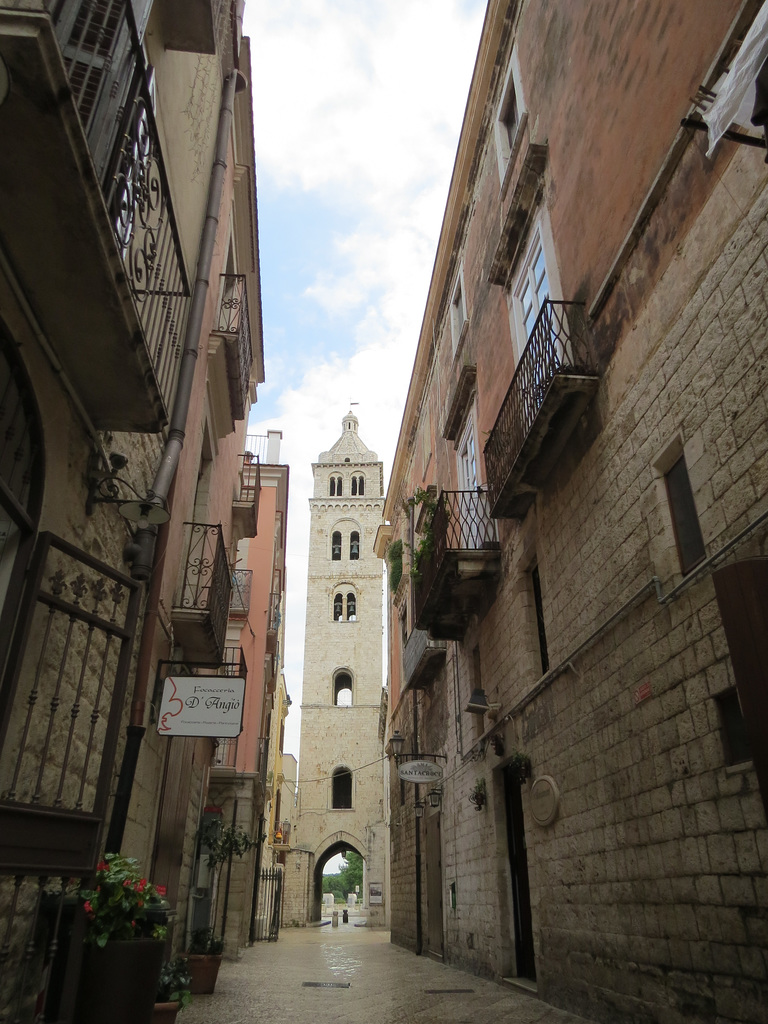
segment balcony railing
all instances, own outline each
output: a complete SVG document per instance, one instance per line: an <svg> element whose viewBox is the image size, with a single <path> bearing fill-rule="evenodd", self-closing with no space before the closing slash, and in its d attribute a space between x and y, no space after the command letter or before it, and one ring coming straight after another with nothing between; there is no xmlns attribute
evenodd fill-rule
<svg viewBox="0 0 768 1024"><path fill-rule="evenodd" d="M136 306L152 368L166 407L170 406L177 379L181 339L189 293L178 232L154 114L154 97L130 0L102 0L98 3L68 1L57 7L55 23L69 82L98 174L129 287Z"/></svg>
<svg viewBox="0 0 768 1024"><path fill-rule="evenodd" d="M415 590L416 625L418 629L429 630L432 637L446 639L462 639L470 616L481 612L491 589L487 581L497 579L499 571L499 545L495 523L490 517L485 493L479 491L443 491L439 496L431 525L434 546L430 556L421 558Z"/></svg>
<svg viewBox="0 0 768 1024"><path fill-rule="evenodd" d="M282 847L290 847L291 823L288 821L283 821L276 826L273 836L273 842L275 846Z"/></svg>
<svg viewBox="0 0 768 1024"><path fill-rule="evenodd" d="M258 459L260 463L268 463L268 455L269 435L264 435L248 434L246 437L245 447L247 452L251 454Z"/></svg>
<svg viewBox="0 0 768 1024"><path fill-rule="evenodd" d="M228 382L233 419L240 420L245 416L253 357L245 275L222 274L223 289L218 321L214 331L225 338Z"/></svg>
<svg viewBox="0 0 768 1024"><path fill-rule="evenodd" d="M232 593L230 611L230 618L247 618L250 608L252 578L253 574L252 570L232 570Z"/></svg>
<svg viewBox="0 0 768 1024"><path fill-rule="evenodd" d="M221 660L223 655L232 585L232 577L228 563L221 525L185 523L187 534L183 565L183 575L178 598L173 609L173 620L176 637L183 646L186 658L204 660Z"/></svg>
<svg viewBox="0 0 768 1024"><path fill-rule="evenodd" d="M259 776L259 785L263 799L265 795L268 765L269 743L269 737L260 737L258 741L257 764L257 769Z"/></svg>
<svg viewBox="0 0 768 1024"><path fill-rule="evenodd" d="M403 659L405 687L417 689L426 687L435 677L445 662L446 656L446 640L431 638L426 631L419 629L413 629L404 646Z"/></svg>
<svg viewBox="0 0 768 1024"><path fill-rule="evenodd" d="M239 456L239 469L236 494L233 503L233 523L240 537L256 537L261 486L260 466L258 457L248 452Z"/></svg>
<svg viewBox="0 0 768 1024"><path fill-rule="evenodd" d="M572 430L599 384L598 372L588 341L582 304L545 301L517 367L495 423L484 449L492 517L523 516L533 500L537 487L546 479Z"/></svg>
<svg viewBox="0 0 768 1024"><path fill-rule="evenodd" d="M217 745L214 757L214 767L221 768L236 769L237 761L238 736L233 738L221 738L217 740Z"/></svg>

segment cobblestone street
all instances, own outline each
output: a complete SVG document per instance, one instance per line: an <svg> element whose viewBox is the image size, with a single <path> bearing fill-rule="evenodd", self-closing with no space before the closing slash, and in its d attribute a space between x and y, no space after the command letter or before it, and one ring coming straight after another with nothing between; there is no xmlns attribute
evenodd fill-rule
<svg viewBox="0 0 768 1024"><path fill-rule="evenodd" d="M584 1019L551 1007L526 994L443 965L390 944L388 932L355 927L352 923L333 929L329 926L282 930L278 943L260 943L244 951L238 962L223 962L214 995L194 997L193 1005L183 1014L184 1024L272 1024L277 1019L295 1024L507 1024L586 1024Z"/></svg>

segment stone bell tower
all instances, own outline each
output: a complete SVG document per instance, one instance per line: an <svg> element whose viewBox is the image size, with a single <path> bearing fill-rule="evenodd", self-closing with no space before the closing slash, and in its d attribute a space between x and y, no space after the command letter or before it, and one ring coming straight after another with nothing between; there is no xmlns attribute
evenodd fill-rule
<svg viewBox="0 0 768 1024"><path fill-rule="evenodd" d="M286 896L293 907L292 889L303 878L305 921L320 917L322 869L332 855L352 849L364 857L364 883L360 898L370 926L386 924L388 887L385 788L387 771L383 748L382 629L382 564L373 551L374 537L383 517L383 467L375 452L367 448L358 434L358 419L350 412L344 417L342 435L313 465L314 490L310 505L311 516L297 816L292 843L294 863L286 867ZM299 907L284 914L284 922L302 921Z"/></svg>

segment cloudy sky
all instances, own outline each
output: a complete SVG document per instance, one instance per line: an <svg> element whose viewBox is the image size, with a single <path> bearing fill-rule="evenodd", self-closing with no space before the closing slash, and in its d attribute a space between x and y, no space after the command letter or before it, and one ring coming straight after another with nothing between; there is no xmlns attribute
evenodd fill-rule
<svg viewBox="0 0 768 1024"><path fill-rule="evenodd" d="M354 401L363 441L380 455L387 481L399 429L485 7L483 0L252 0L246 5L245 33L251 37L266 379L250 418L249 433L264 434L269 427L283 430L281 461L290 464L285 674L293 707L286 724L286 749L298 756L312 462L341 435L342 418Z"/></svg>

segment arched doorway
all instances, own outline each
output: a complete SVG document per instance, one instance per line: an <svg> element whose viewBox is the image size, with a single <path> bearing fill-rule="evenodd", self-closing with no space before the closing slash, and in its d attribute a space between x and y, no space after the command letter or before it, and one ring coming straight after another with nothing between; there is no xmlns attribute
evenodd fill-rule
<svg viewBox="0 0 768 1024"><path fill-rule="evenodd" d="M364 845L355 837L346 833L336 833L333 838L322 844L315 855L312 894L313 892L310 921L320 921L322 917L323 885L323 874L325 866L334 856L351 852L359 854L363 859L365 865ZM365 888L361 886L361 897Z"/></svg>

